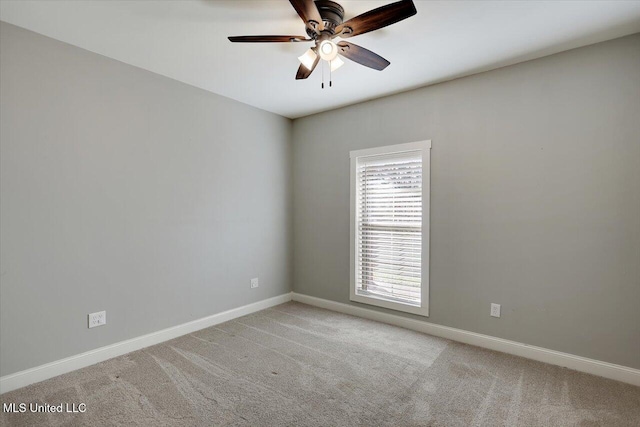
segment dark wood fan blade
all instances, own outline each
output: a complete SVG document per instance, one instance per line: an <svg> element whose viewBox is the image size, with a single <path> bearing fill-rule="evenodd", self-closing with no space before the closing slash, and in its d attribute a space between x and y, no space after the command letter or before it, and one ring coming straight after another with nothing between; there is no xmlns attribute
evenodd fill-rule
<svg viewBox="0 0 640 427"><path fill-rule="evenodd" d="M318 31L322 31L324 27L322 18L314 1L312 0L290 0L290 2L296 11L305 23Z"/></svg>
<svg viewBox="0 0 640 427"><path fill-rule="evenodd" d="M227 38L232 42L259 43L278 42L292 42L313 41L303 36L279 35L257 35L255 36L231 36Z"/></svg>
<svg viewBox="0 0 640 427"><path fill-rule="evenodd" d="M352 43L342 41L337 43L340 54L351 60L367 67L377 70L384 70L390 63L390 62L373 52Z"/></svg>
<svg viewBox="0 0 640 427"><path fill-rule="evenodd" d="M372 10L351 19L336 27L335 33L340 35L343 39L379 29L390 25L415 15L417 11L412 0L403 0L395 3L389 4Z"/></svg>
<svg viewBox="0 0 640 427"><path fill-rule="evenodd" d="M296 76L296 80L308 78L312 73L316 67L319 61L320 57L318 54L312 66L311 71L302 64L300 64Z"/></svg>

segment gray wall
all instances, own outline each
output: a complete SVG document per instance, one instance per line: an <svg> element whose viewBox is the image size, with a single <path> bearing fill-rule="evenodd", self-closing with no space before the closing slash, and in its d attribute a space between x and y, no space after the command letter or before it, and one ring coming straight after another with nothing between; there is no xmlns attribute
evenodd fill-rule
<svg viewBox="0 0 640 427"><path fill-rule="evenodd" d="M0 376L123 340L291 291L291 122L289 120L3 23L0 27L0 130L1 187ZM87 313L106 309L108 325L88 330ZM258 275L261 287L251 291L248 281Z"/></svg>
<svg viewBox="0 0 640 427"><path fill-rule="evenodd" d="M633 367L640 368L640 34L596 45L294 121L294 291L348 304L349 300L349 150L432 139L430 318L418 319ZM490 302L503 304L500 320L489 316Z"/></svg>

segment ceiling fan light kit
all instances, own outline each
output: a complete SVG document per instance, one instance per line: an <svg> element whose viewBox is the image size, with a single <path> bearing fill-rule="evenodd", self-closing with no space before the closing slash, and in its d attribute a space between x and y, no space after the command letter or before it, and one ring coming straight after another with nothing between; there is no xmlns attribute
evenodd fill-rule
<svg viewBox="0 0 640 427"><path fill-rule="evenodd" d="M344 22L344 9L340 4L329 0L289 0L292 5L305 24L308 38L301 36L279 35L251 36L232 36L228 38L232 42L264 43L275 42L313 42L315 45L298 58L301 64L296 75L297 80L308 78L317 66L320 59L328 63L330 74L345 64L340 55L364 66L381 71L391 63L373 52L352 43L344 41L334 42L335 37L348 38L376 30L409 18L417 13L413 0L403 0L382 6L364 13ZM324 89L324 80L322 85Z"/></svg>
<svg viewBox="0 0 640 427"><path fill-rule="evenodd" d="M316 54L314 50L310 48L301 56L297 58L307 69L312 70L313 67L316 59L318 55Z"/></svg>
<svg viewBox="0 0 640 427"><path fill-rule="evenodd" d="M336 58L338 54L338 48L336 44L332 41L327 39L322 41L319 46L320 55L322 59L329 62Z"/></svg>
<svg viewBox="0 0 640 427"><path fill-rule="evenodd" d="M336 56L336 58L330 62L330 71L332 72L336 70L342 66L343 64L344 66L344 61L338 56Z"/></svg>

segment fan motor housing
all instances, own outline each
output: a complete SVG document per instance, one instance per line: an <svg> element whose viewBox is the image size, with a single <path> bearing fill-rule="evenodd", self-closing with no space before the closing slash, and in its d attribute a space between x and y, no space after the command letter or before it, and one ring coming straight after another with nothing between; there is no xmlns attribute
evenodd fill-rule
<svg viewBox="0 0 640 427"><path fill-rule="evenodd" d="M315 3L324 23L324 28L323 32L328 32L333 35L335 29L338 25L342 24L344 16L344 10L342 6L334 1L326 0L316 0ZM317 35L311 29L307 29L307 34L313 38Z"/></svg>

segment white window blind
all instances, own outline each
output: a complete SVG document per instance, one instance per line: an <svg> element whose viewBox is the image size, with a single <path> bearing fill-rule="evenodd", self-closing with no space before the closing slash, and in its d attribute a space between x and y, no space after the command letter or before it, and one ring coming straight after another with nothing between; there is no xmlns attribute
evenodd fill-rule
<svg viewBox="0 0 640 427"><path fill-rule="evenodd" d="M370 297L397 303L420 307L422 299L422 218L423 196L422 185L423 177L422 150L358 157L356 161L356 172L355 222L356 228L355 279L355 295Z"/></svg>

